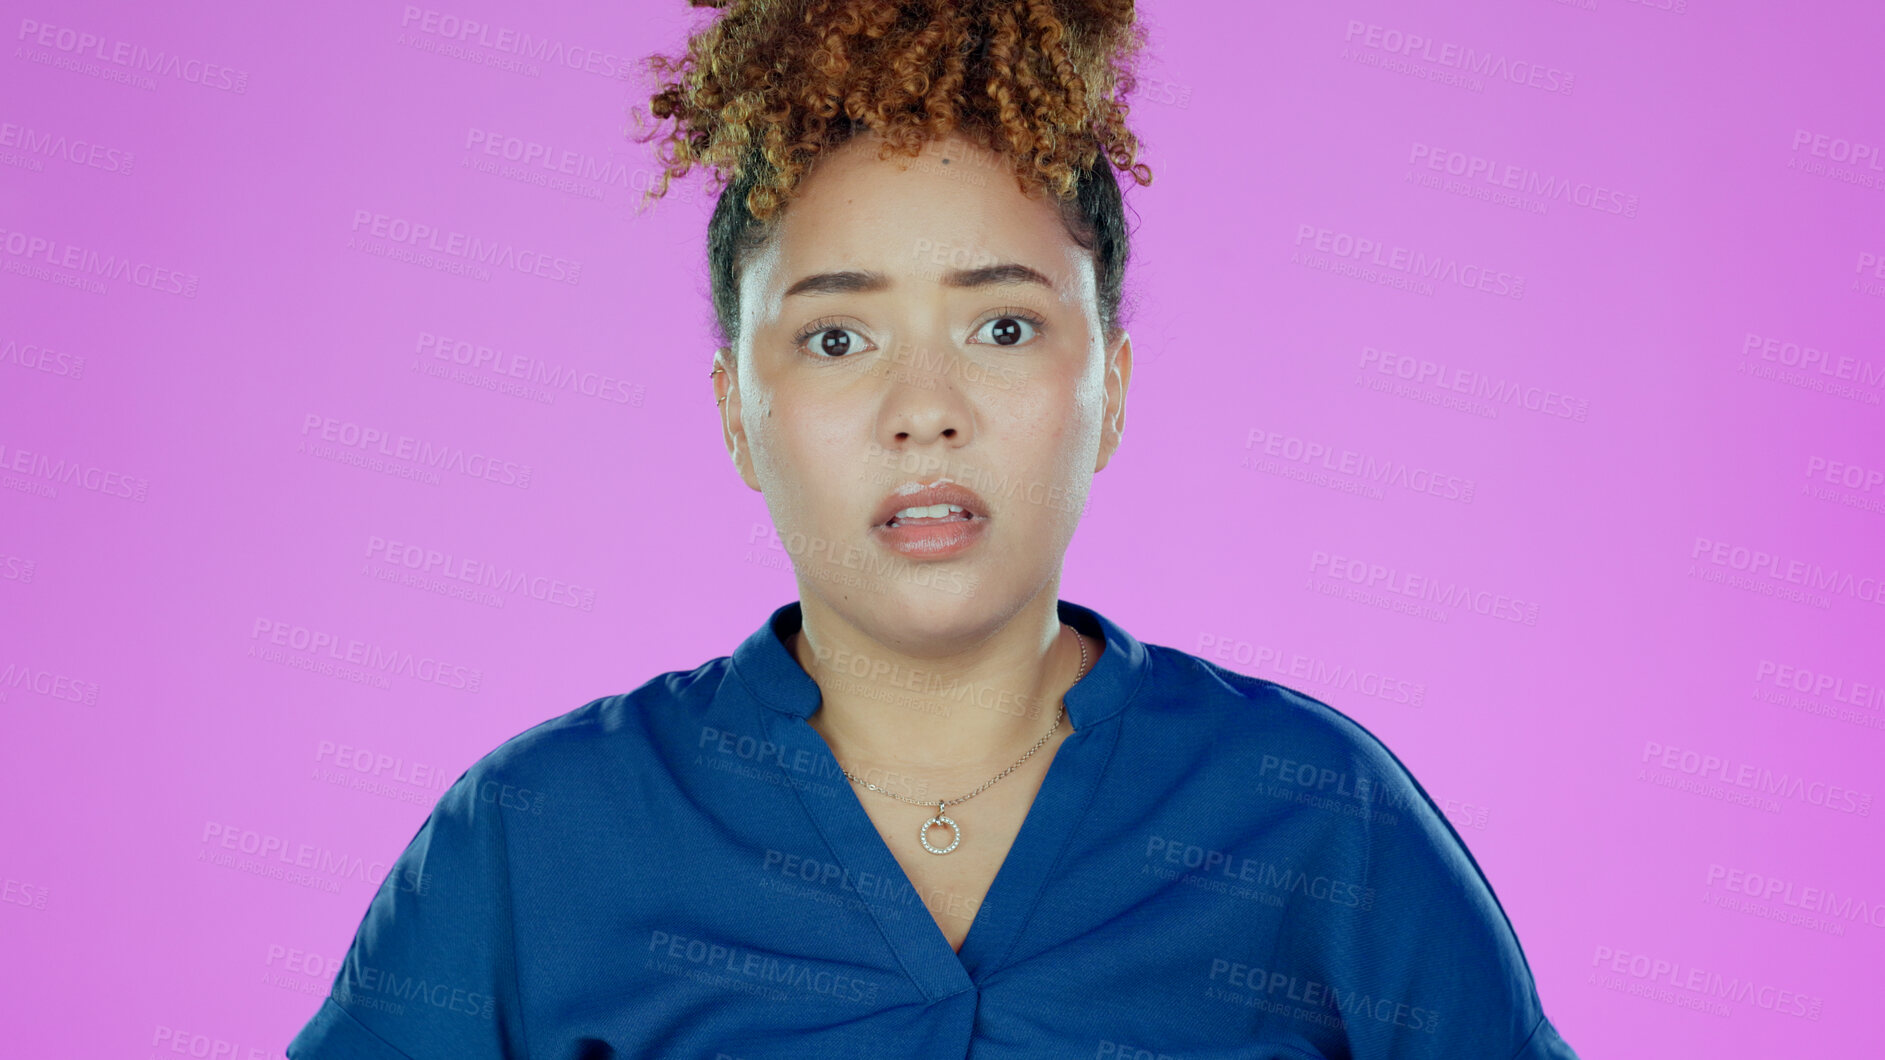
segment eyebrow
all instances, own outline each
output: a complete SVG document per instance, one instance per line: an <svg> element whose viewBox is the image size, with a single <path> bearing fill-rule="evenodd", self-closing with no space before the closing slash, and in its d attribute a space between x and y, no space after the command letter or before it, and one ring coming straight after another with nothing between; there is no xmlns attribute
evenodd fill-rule
<svg viewBox="0 0 1885 1060"><path fill-rule="evenodd" d="M866 293L883 291L893 286L893 281L883 272L850 270L814 274L800 279L788 288L783 298L845 293ZM1002 263L985 267L950 271L942 277L943 285L956 288L974 288L1003 285L1032 284L1054 291L1054 283L1036 269L1016 263Z"/></svg>

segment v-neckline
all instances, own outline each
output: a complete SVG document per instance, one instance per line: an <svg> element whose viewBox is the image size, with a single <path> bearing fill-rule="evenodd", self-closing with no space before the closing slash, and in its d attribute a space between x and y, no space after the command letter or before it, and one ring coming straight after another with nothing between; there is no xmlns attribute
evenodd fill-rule
<svg viewBox="0 0 1885 1060"><path fill-rule="evenodd" d="M975 915L960 952L953 949L836 762L827 743L807 721L823 701L818 687L782 641L801 626L798 602L782 605L732 656L735 690L752 700L765 733L784 761L813 765L814 782L802 772L788 783L835 862L856 882L872 876L891 887L856 886L857 895L904 971L931 1002L966 991L1003 966L1044 894L1044 890L1092 802L1120 737L1119 715L1144 685L1151 664L1146 646L1091 608L1058 600L1058 617L1105 644L1089 672L1063 695L1075 731L1060 743L1015 837Z"/></svg>
<svg viewBox="0 0 1885 1060"><path fill-rule="evenodd" d="M869 874L894 883L883 896L859 895L903 967L932 1002L972 988L981 975L1001 965L1042 896L1049 876L1095 792L1118 732L1117 724L1103 723L1073 732L1060 742L1016 835L973 918L960 951L954 949L922 900L920 891L894 855L851 783L833 784L829 794L794 785L799 800L838 863L859 880ZM804 719L774 715L767 719L771 739L788 752L802 750L829 760L829 775L844 780L825 741Z"/></svg>

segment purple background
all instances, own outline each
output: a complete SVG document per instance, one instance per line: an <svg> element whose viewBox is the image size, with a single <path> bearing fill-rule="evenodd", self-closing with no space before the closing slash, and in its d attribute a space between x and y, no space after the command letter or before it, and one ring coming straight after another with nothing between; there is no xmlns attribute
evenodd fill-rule
<svg viewBox="0 0 1885 1060"><path fill-rule="evenodd" d="M1513 918L1551 1018L1585 1057L1881 1055L1885 925L1880 752L1885 749L1885 409L1885 114L1878 103L1881 7L1678 0L1265 4L1147 3L1153 41L1131 117L1157 183L1128 190L1135 373L1128 430L1069 554L1061 596L1099 609L1135 633L1320 696L1379 734L1444 806ZM699 174L648 214L632 214L651 160L622 130L647 89L634 64L712 14L672 3L211 6L8 2L0 80L0 503L0 1039L10 1056L276 1056L323 996L378 881L450 779L511 734L590 700L727 652L796 590L762 504L729 467L714 416ZM417 263L392 233L417 224L510 248L543 271ZM514 593L409 571L432 553L527 576ZM444 456L443 469L396 455L402 437ZM536 57L496 45L506 28L544 45Z"/></svg>

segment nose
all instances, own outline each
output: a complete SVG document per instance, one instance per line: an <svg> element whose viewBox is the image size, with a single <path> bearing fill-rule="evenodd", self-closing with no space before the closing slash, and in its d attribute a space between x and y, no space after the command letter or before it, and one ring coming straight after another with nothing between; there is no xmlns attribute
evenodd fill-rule
<svg viewBox="0 0 1885 1060"><path fill-rule="evenodd" d="M959 353L949 345L924 342L901 345L885 363L886 380L883 394L880 439L886 447L903 448L929 445L940 441L956 448L971 441L973 433L974 412L960 384Z"/></svg>

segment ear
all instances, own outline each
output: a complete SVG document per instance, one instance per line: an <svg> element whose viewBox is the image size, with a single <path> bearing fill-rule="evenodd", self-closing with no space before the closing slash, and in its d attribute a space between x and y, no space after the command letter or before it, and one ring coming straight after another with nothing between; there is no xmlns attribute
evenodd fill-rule
<svg viewBox="0 0 1885 1060"><path fill-rule="evenodd" d="M730 347L720 347L714 352L713 367L720 370L710 373L723 431L723 441L729 456L744 482L755 491L760 491L753 469L750 450L741 414L742 403L740 390L737 384L736 363Z"/></svg>
<svg viewBox="0 0 1885 1060"><path fill-rule="evenodd" d="M1122 330L1120 337L1109 353L1104 384L1106 400L1095 472L1103 469L1120 444L1125 424L1126 402L1132 371L1132 350L1130 334Z"/></svg>

